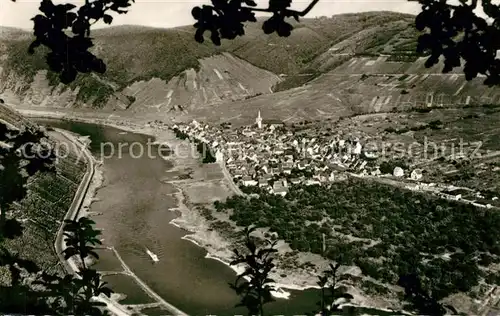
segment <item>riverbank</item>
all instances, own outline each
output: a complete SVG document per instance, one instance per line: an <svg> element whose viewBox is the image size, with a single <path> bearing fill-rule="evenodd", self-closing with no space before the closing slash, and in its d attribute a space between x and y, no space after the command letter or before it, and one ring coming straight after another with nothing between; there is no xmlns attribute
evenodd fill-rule
<svg viewBox="0 0 500 316"><path fill-rule="evenodd" d="M75 145L75 148L80 148L81 152L78 157L84 156L87 164L87 170L76 193L73 201L65 217L65 220L70 219L75 220L88 215L87 211L98 189L102 185L103 175L102 170L98 168L93 157L86 147L81 144L76 134L63 130L57 131ZM74 274L79 270L77 262L75 258L70 258L66 260L62 255L63 251L66 246L63 240L63 225L61 225L58 232L54 246L61 262L65 267L68 273ZM109 298L101 294L93 299L104 304L109 311L118 316L128 316L126 309L117 302L124 297L118 293L113 293ZM92 265L92 260L89 258L88 265Z"/></svg>

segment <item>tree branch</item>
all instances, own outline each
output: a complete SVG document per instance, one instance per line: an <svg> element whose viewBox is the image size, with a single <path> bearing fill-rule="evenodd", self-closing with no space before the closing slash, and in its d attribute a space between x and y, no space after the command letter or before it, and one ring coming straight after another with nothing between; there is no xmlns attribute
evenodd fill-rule
<svg viewBox="0 0 500 316"><path fill-rule="evenodd" d="M285 15L290 16L299 16L303 17L308 14L319 1L320 0L313 0L308 6L307 8L306 8L302 11L291 10L287 9L284 11ZM244 6L241 8L247 9L251 11L258 12L264 12L271 13L275 12L272 9L268 8L262 8L248 7Z"/></svg>

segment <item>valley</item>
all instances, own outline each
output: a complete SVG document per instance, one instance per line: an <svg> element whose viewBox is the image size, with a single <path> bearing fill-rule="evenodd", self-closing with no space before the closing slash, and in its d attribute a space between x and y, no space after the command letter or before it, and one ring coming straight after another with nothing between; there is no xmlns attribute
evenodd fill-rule
<svg viewBox="0 0 500 316"><path fill-rule="evenodd" d="M427 58L415 53L417 33L413 26L414 16L388 12L371 12L302 20L289 38L261 34L260 23L246 27L246 36L217 46L195 43L191 27L160 29L136 26L112 27L95 31L95 50L109 66L105 75L81 74L75 82L64 87L46 65L42 49L32 56L26 53L32 35L21 30L7 29L0 33L0 97L24 116L59 120L53 125L91 136L91 150L98 160L103 142L135 141L142 144L152 137L174 149L171 155L154 159L113 158L103 163L104 180L88 210L104 233L104 246L96 266L120 296L114 298L134 312L154 315L164 313L168 304L159 303L130 276L136 275L156 294L187 314L233 314L243 309L232 307L238 299L227 285L242 267L227 268L234 248L242 248L241 233L243 227L256 224L258 238L279 240L278 265L272 276L281 288L275 295L290 298L269 304L270 313L308 311L318 297L316 278L330 263L342 261L342 273L349 277L345 284L354 297L352 304L363 307L398 311L406 308L398 278L417 269L430 292L466 315L500 315L500 259L498 233L500 198L500 89L485 86L481 77L467 82L461 68L444 74L442 61L429 69L425 65ZM71 159L59 162L57 178L37 178L21 208L28 210L24 219L27 233L9 246L28 258L35 258L46 268L59 269L56 255L47 251L85 171L84 163L73 164ZM196 140L207 145L216 161L200 159L178 149ZM15 124L32 124L8 108L0 108L0 119ZM154 265L145 249L159 256ZM54 141L65 141L51 132ZM237 151L231 154L230 146L237 145Z"/></svg>
<svg viewBox="0 0 500 316"><path fill-rule="evenodd" d="M451 208L470 208L471 212L478 212L486 215L491 212L495 212L498 205L498 165L499 157L495 155L500 149L495 141L497 130L492 124L485 124L486 120L497 121L498 108L491 106L469 106L465 107L433 107L402 112L370 114L349 117L336 121L332 120L292 123L285 125L306 137L315 137L318 144L324 140L333 139L340 134L343 138L358 137L362 144L363 151L377 158L375 163L371 162L364 168L359 169L360 163L352 163L347 172L355 175L359 174L368 179L380 180L381 184L373 183L368 187L363 182L343 183L343 172L336 172L335 177L339 181L337 185L339 190L353 189L352 196L369 196L371 191L355 192L363 187L367 189L373 187L378 192L389 190L388 196L411 193L402 193L409 190L422 192L426 195L415 194L417 199L431 199L432 203L443 203ZM237 229L236 222L243 226L252 221L253 211L249 211L245 199L232 198L238 203L245 203L237 207L238 212L231 211L227 214L211 211L207 214L206 207L212 209L211 203L215 200L222 201L231 194L218 192L207 188L211 193L202 196L212 197L208 200L199 200L200 192L206 192L196 182L210 179L201 180L209 175L198 174L191 180L174 181L176 186L180 185L195 199L186 203L190 211L174 222L183 223L179 225L195 233L189 239L206 248L213 257L226 261L230 257L229 244L234 245L238 242L234 236L233 229ZM24 111L30 115L39 114L113 125L134 131L150 130L150 132L164 134L169 125L157 120L150 121L129 119L128 117L96 115L87 114L85 118L77 111L67 109L55 113L31 110ZM397 293L401 290L389 285L394 297L387 302L388 297L380 293L387 293L377 280L380 274L374 279L365 263L359 263L363 268L358 270L357 264L345 270L359 278L359 272L368 273L368 279L360 279L363 286L351 284L356 291L362 290L367 292L356 292L359 297L358 303L364 306L376 306L380 308L399 308ZM472 286L469 293L479 301L475 302L461 293L452 294L447 300L464 311L483 314L489 308L494 310L497 303L495 299L495 268L493 263L491 275L484 275L493 285L481 282ZM285 287L307 287L312 285L313 275L322 269L322 259L310 255L294 257L283 259L286 274L291 277L279 282ZM310 238L302 239L284 234L283 249L293 254L293 247L302 247L299 240L309 240L309 247L314 247ZM343 249L358 249L349 244L337 244L335 236L330 238L346 255L350 252ZM395 166L403 166L406 177L393 177L392 172ZM390 147L403 145L407 147L417 142L420 146L413 146L413 151L402 152ZM421 170L422 177L415 181L410 174L415 169ZM482 174L490 176L486 184L483 177L466 177L465 174ZM235 126L234 130L258 131L255 127ZM220 127L216 125L204 137L214 137ZM255 222L272 230L275 226L262 222L265 217ZM308 216L314 216L317 203L304 207L312 209ZM289 190L294 197L301 190L292 186ZM353 234L336 227L336 234ZM382 172L377 176L371 175L377 166ZM291 264L295 260L309 264L305 266ZM186 168L186 172L201 163L194 161L193 167ZM248 143L244 136L238 136L238 140ZM457 148L456 153L449 152L453 145ZM258 209L265 210L267 206L259 204ZM164 140L171 144L176 141L170 138ZM478 141L484 144L476 151ZM243 217L228 218L230 214ZM414 228L427 231L429 227ZM369 249L367 253L371 256L374 249ZM484 125L491 126L491 130L484 129ZM471 132L476 129L481 129L481 133ZM438 151L429 143L437 144ZM387 144L377 148L375 144ZM308 254L307 250L302 249L301 253ZM395 269L402 268L398 262ZM396 187L391 190L386 184ZM346 205L335 208L353 207ZM490 252L487 256L497 257ZM184 159L177 162L187 163ZM264 122L270 121L264 116ZM406 216L404 212L397 216ZM325 199L334 200L333 196ZM209 165L202 168L213 168ZM472 237L468 232L463 234ZM200 135L198 131L192 135ZM381 177L385 173L392 174ZM445 199L453 200L446 203ZM400 210L397 206L393 211ZM437 196L432 199L431 194ZM274 210L268 214L275 214ZM312 239L318 241L317 236ZM486 306L480 307L490 301ZM374 214L371 210L368 214ZM446 264L438 260L440 264ZM280 142L270 142L276 144Z"/></svg>

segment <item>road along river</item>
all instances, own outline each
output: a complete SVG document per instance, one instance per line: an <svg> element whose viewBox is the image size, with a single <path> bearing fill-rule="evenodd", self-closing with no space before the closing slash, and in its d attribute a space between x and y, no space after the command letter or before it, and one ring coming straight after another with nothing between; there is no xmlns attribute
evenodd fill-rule
<svg viewBox="0 0 500 316"><path fill-rule="evenodd" d="M182 238L189 233L169 223L179 215L169 209L178 207L178 202L175 195L179 190L171 184L165 182L165 176L174 177L175 171L171 162L160 157L152 158L147 155L132 155L128 147L108 158L103 161L104 182L90 207L90 211L102 232L103 243L105 247L113 247L131 271L166 301L190 315L224 315L245 314L245 309L233 307L238 303L238 298L228 285L236 276L233 270L218 261L207 259L205 250ZM123 269L113 250L100 250L100 259L95 267L105 274L105 281L109 282L115 291L127 295L122 304L149 306L143 312L150 315L169 314L157 306L155 302L130 276L120 273ZM117 149L120 143L138 143L146 145L153 137L132 133L125 133L119 129L92 124L80 123L57 120L37 120L41 123L68 130L86 136L90 136L92 153L99 158L101 154L101 144L108 142ZM313 310L318 299L317 290L293 291L289 300L280 299L268 305L267 310L270 314L301 314ZM159 262L154 263L146 252L147 248L159 256Z"/></svg>

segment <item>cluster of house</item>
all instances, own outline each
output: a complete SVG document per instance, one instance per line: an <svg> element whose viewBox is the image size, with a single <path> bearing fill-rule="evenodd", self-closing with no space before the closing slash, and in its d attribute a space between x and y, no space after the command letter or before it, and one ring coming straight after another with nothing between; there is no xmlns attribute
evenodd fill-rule
<svg viewBox="0 0 500 316"><path fill-rule="evenodd" d="M346 171L360 175L381 175L381 171L375 163L376 157L364 151L359 138L339 137L321 137L314 135L295 133L292 129L286 128L282 122L276 121L263 121L259 111L256 121L254 125L237 128L230 128L226 125L218 126L207 125L194 121L188 124L179 124L172 127L192 137L208 144L217 160L227 169L236 183L245 186L253 186L262 188L274 194L286 195L290 186L294 184L303 184L308 185L329 183L346 178ZM399 177L404 176L404 171L398 167L394 169L394 176ZM412 173L412 177L420 178L422 174Z"/></svg>

